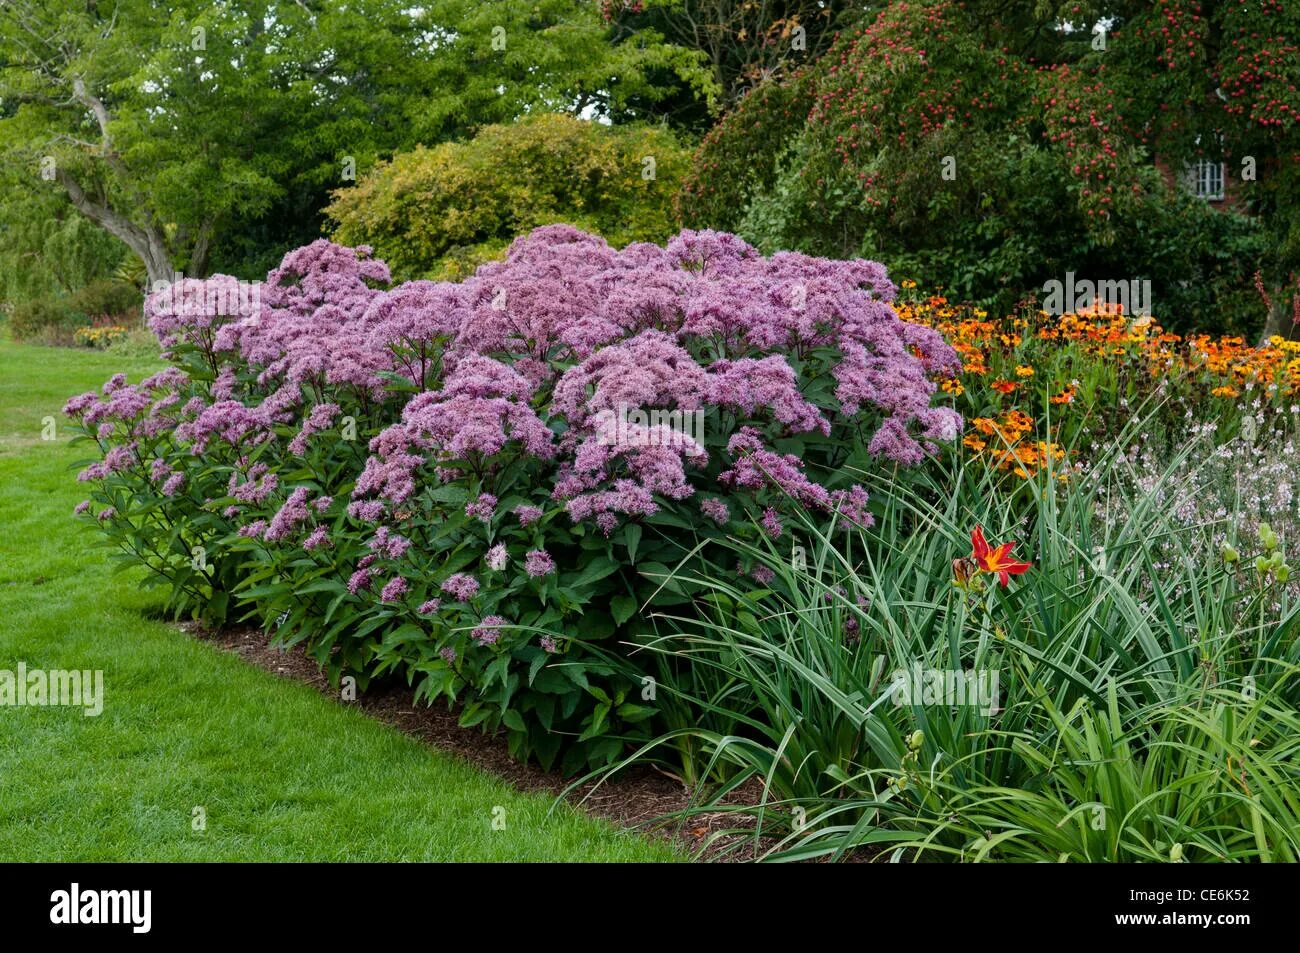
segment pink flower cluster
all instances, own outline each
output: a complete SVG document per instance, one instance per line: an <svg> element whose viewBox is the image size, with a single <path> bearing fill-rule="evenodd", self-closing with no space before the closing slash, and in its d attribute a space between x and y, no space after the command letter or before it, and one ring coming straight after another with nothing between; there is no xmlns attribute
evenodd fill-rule
<svg viewBox="0 0 1300 953"><path fill-rule="evenodd" d="M591 521L608 536L623 520L644 518L703 489L716 495L698 504L701 516L720 527L730 524L734 510L715 494L753 494L765 533L781 536L780 497L863 526L872 522L863 488L828 489L829 464L778 450L782 440L863 440L871 453L895 464L914 464L959 433L961 418L949 408L931 406L937 377L959 371L960 359L935 331L901 321L891 305L896 290L880 264L782 253L766 258L733 234L684 231L665 245L633 244L621 250L569 226L553 224L517 239L506 254L461 283L414 281L391 288L388 269L369 252L318 241L290 253L254 290L228 276L180 284L150 297L145 311L164 348L198 354L210 394L179 405L187 374L171 369L133 388L119 374L103 390L70 400L67 411L114 445L82 477L97 480L136 464L133 439L168 431L192 454L219 448L234 462L224 512L232 518L254 507L239 532L273 541L304 540L308 551L330 545L315 517L330 505L264 462L268 442L281 457L308 458L324 434L354 414L371 413L369 452L351 489L347 515L363 522L399 521L425 487L461 480L471 490L463 514L492 527L508 492L494 481L502 471L529 473L523 496L541 490L575 522ZM187 486L183 471L156 461L151 476L170 496ZM395 533L373 537L372 552L394 560L408 544ZM704 434L629 415L648 413L703 421ZM459 574L443 585L446 594L464 602L478 582ZM543 517L540 507L512 502L512 513L524 529ZM349 588L368 589L373 579L360 567ZM542 555L528 553L526 571L542 575ZM405 584L394 576L383 589L392 596ZM501 551L490 566L507 565Z"/></svg>
<svg viewBox="0 0 1300 953"><path fill-rule="evenodd" d="M684 232L664 247L637 244L616 252L600 239L566 226L548 226L514 242L504 261L491 263L456 287L416 283L388 293L378 308L390 328L401 326L402 359L410 380L422 379L437 342L445 377L407 403L400 422L378 436L354 495L402 503L415 491L421 466L432 461L442 481L493 466L488 461L507 450L555 465L551 496L576 520L593 520L608 533L621 518L652 515L666 501L691 496L710 456L694 437L632 423L610 438L612 422L630 410L712 414L719 426L741 424L720 482L736 491L775 487L807 505L831 509L830 492L803 473L800 461L769 446L772 435L829 434L840 422L875 423L868 449L893 463L914 464L959 433L961 419L950 409L931 406L935 375L956 373L960 360L935 331L901 322L890 304L895 291L880 265L863 261L832 261L791 253L765 258L733 235ZM834 385L834 400L822 407L807 397L791 356L806 364L820 355L833 355L821 370ZM856 522L870 521L855 505Z"/></svg>

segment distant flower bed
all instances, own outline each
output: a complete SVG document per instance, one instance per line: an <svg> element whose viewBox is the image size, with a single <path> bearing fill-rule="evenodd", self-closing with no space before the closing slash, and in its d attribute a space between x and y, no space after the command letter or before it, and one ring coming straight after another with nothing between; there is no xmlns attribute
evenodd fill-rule
<svg viewBox="0 0 1300 953"><path fill-rule="evenodd" d="M941 384L951 402L970 422L962 442L970 453L997 468L1027 479L1051 464L1055 470L1086 461L1066 449L1082 450L1118 431L1120 423L1142 404L1166 417L1171 427L1190 413L1201 423L1210 422L1235 430L1264 407L1271 413L1267 426L1293 432L1300 409L1300 342L1275 337L1258 348L1238 337L1182 336L1166 332L1155 319L1104 308L1055 316L1032 308L1004 316L991 316L979 308L932 297L900 301L897 306L901 319L937 329L961 356L963 372ZM1248 432L1266 425L1263 417L1246 425Z"/></svg>
<svg viewBox="0 0 1300 953"><path fill-rule="evenodd" d="M367 251L318 242L289 254L254 295L227 276L182 284L150 299L146 315L176 366L134 386L120 375L65 408L103 456L80 474L93 491L81 511L171 590L171 605L215 621L251 618L291 642L304 641L333 674L401 674L423 699L461 699L465 723L507 730L515 753L571 767L611 762L653 713L625 643L653 634L648 607L694 612L691 572L719 572L723 538L780 539L785 521L804 512L848 526L874 520L861 474L918 463L960 434L961 417L931 398L961 368L958 355L935 329L898 318L893 287L881 265L784 253L767 258L728 233L684 232L664 246L633 244L621 251L568 226L548 226L514 242L505 261L486 264L463 283L416 281L390 287L388 269ZM765 569L727 565L761 586Z"/></svg>
<svg viewBox="0 0 1300 953"><path fill-rule="evenodd" d="M118 325L106 324L98 324L88 327L82 327L75 330L74 339L77 344L93 348L104 349L125 338L129 333L129 329Z"/></svg>

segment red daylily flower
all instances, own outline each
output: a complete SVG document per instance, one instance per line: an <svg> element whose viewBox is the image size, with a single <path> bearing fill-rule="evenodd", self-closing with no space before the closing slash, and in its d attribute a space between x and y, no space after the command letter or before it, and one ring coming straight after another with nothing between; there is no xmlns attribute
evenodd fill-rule
<svg viewBox="0 0 1300 953"><path fill-rule="evenodd" d="M1022 575L1031 567L1031 563L1015 560L1010 555L1014 542L1007 542L995 547L990 547L986 541L981 527L977 526L972 532L971 536L973 548L970 558L980 572L996 573L1002 586L1008 585L1010 575Z"/></svg>

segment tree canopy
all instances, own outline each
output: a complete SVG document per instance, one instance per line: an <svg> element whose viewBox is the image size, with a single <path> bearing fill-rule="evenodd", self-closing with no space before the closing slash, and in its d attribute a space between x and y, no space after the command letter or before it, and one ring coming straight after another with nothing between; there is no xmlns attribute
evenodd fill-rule
<svg viewBox="0 0 1300 953"><path fill-rule="evenodd" d="M1216 300L1234 296L1242 309L1259 267L1275 285L1291 281L1300 266L1294 234L1297 162L1296 59L1297 14L1271 2L1009 2L941 0L930 4L894 3L840 37L827 53L802 71L754 89L706 138L681 199L687 222L733 227L767 247L794 247L827 254L870 254L959 295L981 299L1020 294L1067 270L1150 277L1160 300L1183 311L1181 320L1215 321ZM1175 169L1191 157L1229 157L1228 172L1256 220L1213 212L1167 184L1152 163L1158 155Z"/></svg>
<svg viewBox="0 0 1300 953"><path fill-rule="evenodd" d="M0 5L0 145L6 161L30 172L30 189L57 189L85 217L122 241L145 263L151 280L207 273L212 265L277 257L286 247L318 235L327 193L398 149L460 137L487 123L509 120L536 109L595 113L636 109L650 116L655 102L673 95L711 96L711 79L698 54L642 32L614 44L596 7L571 0L505 0L491 4L441 0L415 7L397 0L253 0L237 3L202 0L5 0Z"/></svg>

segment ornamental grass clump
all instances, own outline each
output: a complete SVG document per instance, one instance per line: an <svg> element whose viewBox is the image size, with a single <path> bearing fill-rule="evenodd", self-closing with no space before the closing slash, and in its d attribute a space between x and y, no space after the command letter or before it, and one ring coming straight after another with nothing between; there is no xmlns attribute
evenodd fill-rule
<svg viewBox="0 0 1300 953"><path fill-rule="evenodd" d="M664 566L709 555L724 539L779 536L782 518L808 512L866 526L874 520L867 493L849 474L917 464L957 437L962 421L952 409L930 406L939 381L960 370L959 358L935 330L900 320L891 304L896 290L880 264L783 253L768 258L728 233L683 232L664 247L637 243L620 250L569 226L546 226L514 242L504 261L488 263L462 283L390 283L388 269L368 252L319 241L288 254L253 296L224 276L149 299L147 315L174 367L137 386L118 378L66 406L100 456L83 471L104 533L157 581L169 583L173 608L218 622L252 619L290 643L303 641L334 675L401 675L426 699L462 700L464 722L508 730L515 753L572 767L612 761L655 713L623 645L647 632L646 604L687 604L693 589L659 582Z"/></svg>
<svg viewBox="0 0 1300 953"><path fill-rule="evenodd" d="M893 480L863 474L875 494L877 526L844 534L829 523L789 521L798 559L784 540L734 541L732 556L760 560L771 580L762 594L692 564L672 569L673 577L709 588L690 610L662 609L659 636L639 648L659 665L664 731L626 759L656 762L688 783L694 802L670 820L692 827L702 814L714 824L700 848L781 861L850 857L877 861L1148 862L1294 862L1300 854L1300 605L1289 591L1286 540L1267 522L1208 559L1200 554L1242 513L1187 523L1158 487L1134 487L1123 446L1150 430L1150 418L1136 417L1088 471L1062 484L1052 470L1017 481L957 454ZM1187 448L1158 477L1172 492L1195 448Z"/></svg>

